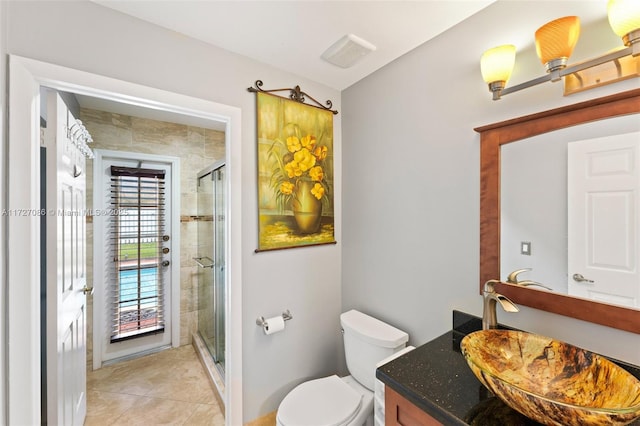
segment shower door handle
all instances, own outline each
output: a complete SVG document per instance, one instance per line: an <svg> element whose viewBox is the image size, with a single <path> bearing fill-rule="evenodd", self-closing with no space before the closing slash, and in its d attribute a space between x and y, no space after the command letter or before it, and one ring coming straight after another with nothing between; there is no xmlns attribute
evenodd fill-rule
<svg viewBox="0 0 640 426"><path fill-rule="evenodd" d="M192 259L197 263L199 267L204 268L213 268L214 266L214 262L211 258L205 256L201 257L196 257ZM207 263L203 263L203 260L209 262Z"/></svg>

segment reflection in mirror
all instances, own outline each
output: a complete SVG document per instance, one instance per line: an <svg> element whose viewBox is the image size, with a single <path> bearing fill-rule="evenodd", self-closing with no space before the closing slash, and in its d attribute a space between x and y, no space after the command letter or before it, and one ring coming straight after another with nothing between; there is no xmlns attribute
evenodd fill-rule
<svg viewBox="0 0 640 426"><path fill-rule="evenodd" d="M637 198L640 182L636 173L629 184L619 175L627 175L628 158L616 141L621 138L623 143L640 144L640 117L636 114L587 123L542 134L501 146L500 213L501 218L500 259L500 276L503 281L513 271L526 268L532 269L518 274L518 279L538 282L550 287L552 291L639 309L640 281L639 273L640 255L638 251L640 227L636 218L639 205ZM592 153L596 142L608 150L599 164L603 167L617 167L620 159L624 173L616 173L608 169L601 173L604 183L621 184L626 188L615 188L615 193L602 193L602 182L598 182L596 202L587 204L592 208L602 207L591 220L599 218L602 232L591 237L591 233L582 226L575 228L576 218L587 211L584 201L576 216L575 210L584 197L572 198L573 215L568 212L569 182L576 182L576 173L568 174L569 146L580 152L587 143ZM637 161L640 157L637 147L631 150ZM574 223L574 232L569 232L569 223ZM637 164L629 172L640 170Z"/></svg>

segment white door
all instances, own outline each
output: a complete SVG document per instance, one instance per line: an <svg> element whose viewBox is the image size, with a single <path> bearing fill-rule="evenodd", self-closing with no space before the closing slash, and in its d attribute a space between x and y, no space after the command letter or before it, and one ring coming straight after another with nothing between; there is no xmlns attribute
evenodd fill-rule
<svg viewBox="0 0 640 426"><path fill-rule="evenodd" d="M172 301L174 292L172 272L177 245L172 234L173 203L172 198L172 180L173 158L138 153L105 151L97 150L94 162L94 275L95 290L94 299L94 369L100 368L104 362L115 360L173 345ZM121 172L134 174L126 177L116 175ZM116 191L121 191L119 196L115 196Z"/></svg>
<svg viewBox="0 0 640 426"><path fill-rule="evenodd" d="M640 186L640 132L617 135L570 143L568 149L568 287L570 295L631 307L640 307L639 238L639 206L638 193Z"/></svg>
<svg viewBox="0 0 640 426"><path fill-rule="evenodd" d="M46 268L47 294L46 298L47 336L46 352L47 364L47 419L49 425L83 425L86 413L86 266L85 247L86 235L85 200L86 196L85 157L68 137L67 129L76 122L59 95L51 90L47 97L47 125L44 136L46 148Z"/></svg>

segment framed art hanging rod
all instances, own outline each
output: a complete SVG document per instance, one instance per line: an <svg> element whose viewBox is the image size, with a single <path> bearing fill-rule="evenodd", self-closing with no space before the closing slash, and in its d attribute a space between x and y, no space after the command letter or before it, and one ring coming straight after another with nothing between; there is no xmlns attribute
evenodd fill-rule
<svg viewBox="0 0 640 426"><path fill-rule="evenodd" d="M293 88L286 88L266 90L262 88L263 84L262 80L256 80L254 87L247 88L248 91L255 93L257 92L270 93L289 91L289 99L302 103L305 103L307 97L318 107L332 112L334 115L339 114L337 110L332 109L332 103L329 99L325 102L326 106L322 104L315 99L307 93L301 90L299 85L297 85Z"/></svg>

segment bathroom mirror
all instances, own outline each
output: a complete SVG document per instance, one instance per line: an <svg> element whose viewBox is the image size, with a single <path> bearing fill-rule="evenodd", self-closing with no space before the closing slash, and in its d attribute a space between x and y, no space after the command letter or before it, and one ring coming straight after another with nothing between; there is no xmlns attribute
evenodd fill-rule
<svg viewBox="0 0 640 426"><path fill-rule="evenodd" d="M500 197L501 233L500 278L505 279L513 271L527 268L532 270L518 275L518 280L531 280L542 283L556 292L639 309L640 291L640 275L637 243L640 239L640 228L634 226L638 199L632 195L640 193L640 114L629 114L595 121L534 136L501 146ZM594 217L596 226L585 229L586 217ZM575 274L583 275L584 281L572 279ZM585 179L585 170L592 171L589 180Z"/></svg>
<svg viewBox="0 0 640 426"><path fill-rule="evenodd" d="M533 137L540 135L602 120L612 120L618 117L640 113L640 89L630 91L489 125L474 129L481 135L481 183L480 228L480 292L486 280L499 278L506 279L501 274L501 251L507 249L501 246L501 150L504 145L519 141L524 144L534 141ZM640 310L567 295L533 287L525 287L503 283L496 286L497 290L519 304L640 334Z"/></svg>

